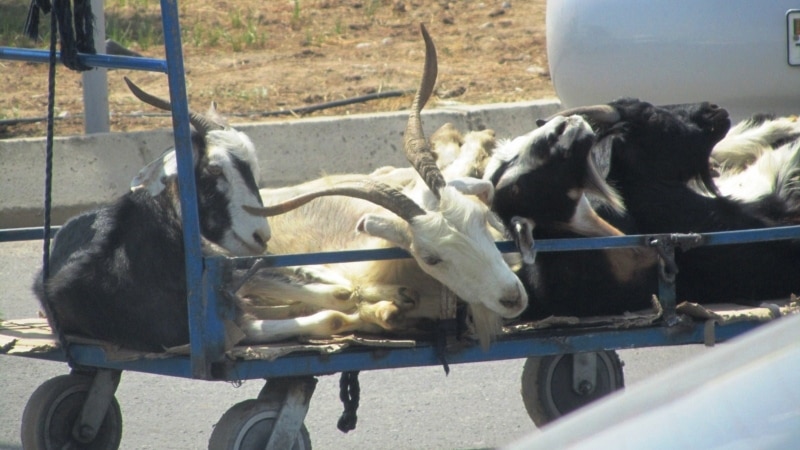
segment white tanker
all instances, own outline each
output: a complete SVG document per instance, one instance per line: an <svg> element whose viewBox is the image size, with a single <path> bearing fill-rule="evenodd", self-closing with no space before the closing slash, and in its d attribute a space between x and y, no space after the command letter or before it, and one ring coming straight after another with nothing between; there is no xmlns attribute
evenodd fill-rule
<svg viewBox="0 0 800 450"><path fill-rule="evenodd" d="M622 96L636 97L657 104L683 103L707 100L716 103L730 111L735 121L755 112L771 112L781 115L800 114L800 0L548 0L546 13L547 47L550 71L556 92L565 107L605 103Z"/></svg>

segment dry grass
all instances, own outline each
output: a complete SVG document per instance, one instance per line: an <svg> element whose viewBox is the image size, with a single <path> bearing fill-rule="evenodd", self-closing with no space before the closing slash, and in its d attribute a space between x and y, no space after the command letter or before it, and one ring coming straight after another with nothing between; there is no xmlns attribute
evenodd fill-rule
<svg viewBox="0 0 800 450"><path fill-rule="evenodd" d="M555 97L547 69L544 18L545 0L507 2L493 1L356 0L232 1L183 0L180 5L186 75L190 106L202 111L213 99L232 122L278 120L261 117L262 112L290 109L377 92L397 90L409 93L417 86L424 51L417 25L425 22L439 49L440 68L437 101L454 101L470 104L520 101ZM114 0L106 2L107 35L148 57L164 57L158 1L152 0ZM0 81L5 88L0 94L0 120L46 116L47 66L0 60ZM145 89L166 97L168 84L164 74L117 70L108 72L112 132L170 126L167 119L130 116L138 112L155 112L129 95L121 78L128 75ZM56 135L83 133L81 75L59 66L57 79L56 114L68 117L56 123ZM28 2L0 0L4 18L0 22L0 46L41 47L19 36ZM324 110L314 115L337 115L399 110L410 105L410 93L399 97ZM44 123L0 127L0 138L44 136ZM43 19L42 33L49 20ZM19 29L11 27L16 19Z"/></svg>

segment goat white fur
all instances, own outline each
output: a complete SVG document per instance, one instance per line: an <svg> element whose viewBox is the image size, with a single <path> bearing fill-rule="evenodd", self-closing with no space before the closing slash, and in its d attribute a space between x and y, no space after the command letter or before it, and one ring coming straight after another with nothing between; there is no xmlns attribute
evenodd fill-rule
<svg viewBox="0 0 800 450"><path fill-rule="evenodd" d="M755 121L751 119L741 121L731 128L723 139L715 145L711 155L712 163L721 170L730 173L738 173L753 164L761 155L773 149L776 143L788 139L793 140L800 137L800 121L795 117L779 117L772 119L765 119L761 121Z"/></svg>
<svg viewBox="0 0 800 450"><path fill-rule="evenodd" d="M776 192L780 195L787 195L786 188L797 190L797 182L791 182L792 178L796 178L800 169L800 123L796 117L780 117L755 124L749 120L741 121L728 132L723 140L716 145L711 155L712 165L720 172L714 181L721 194L743 201L753 201Z"/></svg>

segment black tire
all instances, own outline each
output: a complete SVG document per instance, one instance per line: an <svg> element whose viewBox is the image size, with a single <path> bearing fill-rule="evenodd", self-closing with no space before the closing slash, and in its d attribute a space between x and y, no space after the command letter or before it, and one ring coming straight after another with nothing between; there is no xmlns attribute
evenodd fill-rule
<svg viewBox="0 0 800 450"><path fill-rule="evenodd" d="M99 431L92 442L86 444L76 441L72 435L73 426L78 419L92 382L92 377L81 374L72 374L55 377L47 381L34 391L27 403L22 415L21 438L23 448L42 450L70 448L93 450L113 450L119 448L122 434L122 416L117 399L113 398Z"/></svg>
<svg viewBox="0 0 800 450"><path fill-rule="evenodd" d="M623 365L616 352L612 351L596 352L597 357L596 372L596 385L587 393L576 392L572 385L573 376L572 371L573 354L565 354L528 358L523 368L521 392L524 404L528 414L537 427L541 427L559 418L608 394L624 387Z"/></svg>
<svg viewBox="0 0 800 450"><path fill-rule="evenodd" d="M241 450L264 449L271 435L279 410L274 404L254 399L250 399L236 404L226 411L213 429L209 442L209 450ZM303 424L291 450L311 450L311 443L308 431Z"/></svg>

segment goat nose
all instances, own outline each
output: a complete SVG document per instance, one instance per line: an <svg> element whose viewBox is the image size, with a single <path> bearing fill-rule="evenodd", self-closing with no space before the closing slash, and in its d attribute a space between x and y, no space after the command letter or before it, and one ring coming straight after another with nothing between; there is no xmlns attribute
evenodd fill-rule
<svg viewBox="0 0 800 450"><path fill-rule="evenodd" d="M266 248L267 244L267 242L270 238L271 237L269 232L267 232L260 230L258 230L253 233L253 240L259 245L265 248Z"/></svg>
<svg viewBox="0 0 800 450"><path fill-rule="evenodd" d="M511 310L519 310L523 307L522 300L522 293L516 289L507 293L500 300L500 304L504 307Z"/></svg>
<svg viewBox="0 0 800 450"><path fill-rule="evenodd" d="M519 297L518 295L516 298L504 298L500 300L501 305L508 309L514 309L518 308L520 304Z"/></svg>

